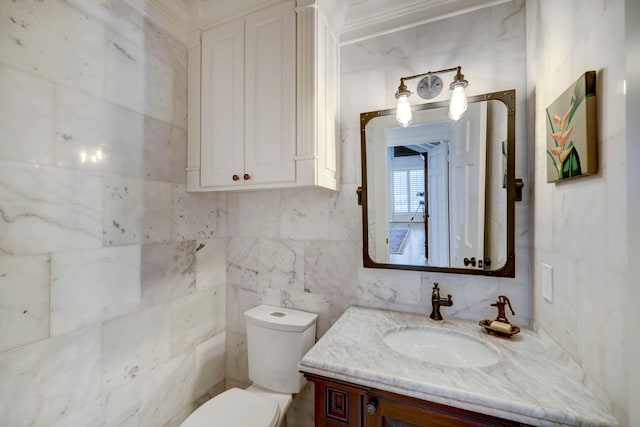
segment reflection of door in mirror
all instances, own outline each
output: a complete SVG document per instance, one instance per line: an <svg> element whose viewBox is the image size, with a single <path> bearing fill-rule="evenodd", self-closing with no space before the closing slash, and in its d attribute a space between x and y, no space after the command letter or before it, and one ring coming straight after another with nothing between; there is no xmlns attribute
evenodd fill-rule
<svg viewBox="0 0 640 427"><path fill-rule="evenodd" d="M388 174L387 208L389 247L389 262L394 264L449 267L449 179L448 146L452 129L451 121L436 112L430 119L406 128L395 126L385 128L386 137Z"/></svg>
<svg viewBox="0 0 640 427"><path fill-rule="evenodd" d="M450 193L451 215L451 235L452 239L451 262L451 267L471 267L482 268L482 263L477 261L483 259L484 249L485 182L487 119L485 102L471 104L463 118L454 123L450 157L451 182Z"/></svg>
<svg viewBox="0 0 640 427"><path fill-rule="evenodd" d="M429 151L428 156L427 182L428 212L428 259L431 266L449 267L449 198L448 194L449 180L449 173L448 169L449 161L448 157L449 153L449 143L442 143Z"/></svg>

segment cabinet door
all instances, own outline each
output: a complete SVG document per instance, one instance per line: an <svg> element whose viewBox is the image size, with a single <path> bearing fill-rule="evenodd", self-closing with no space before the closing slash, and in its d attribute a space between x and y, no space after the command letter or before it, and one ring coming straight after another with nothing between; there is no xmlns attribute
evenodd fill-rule
<svg viewBox="0 0 640 427"><path fill-rule="evenodd" d="M379 395L365 395L364 427L448 427L452 426L463 427L480 427L485 426L506 427L525 426L522 424L493 417L422 400L406 397L388 399Z"/></svg>
<svg viewBox="0 0 640 427"><path fill-rule="evenodd" d="M201 118L201 186L241 185L244 172L244 43L244 21L240 19L219 26L202 33ZM235 174L239 180L232 179Z"/></svg>
<svg viewBox="0 0 640 427"><path fill-rule="evenodd" d="M246 31L245 46L246 50L245 63L245 172L251 177L247 184L290 182L295 181L295 91L295 14L292 2L285 2L262 10L248 16L245 21Z"/></svg>

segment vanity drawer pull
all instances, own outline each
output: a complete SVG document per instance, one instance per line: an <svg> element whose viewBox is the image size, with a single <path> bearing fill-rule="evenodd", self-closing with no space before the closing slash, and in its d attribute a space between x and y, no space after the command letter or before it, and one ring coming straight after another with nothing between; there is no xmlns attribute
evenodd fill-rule
<svg viewBox="0 0 640 427"><path fill-rule="evenodd" d="M368 414L371 415L375 415L377 408L376 404L375 402L371 402L367 404L366 409Z"/></svg>

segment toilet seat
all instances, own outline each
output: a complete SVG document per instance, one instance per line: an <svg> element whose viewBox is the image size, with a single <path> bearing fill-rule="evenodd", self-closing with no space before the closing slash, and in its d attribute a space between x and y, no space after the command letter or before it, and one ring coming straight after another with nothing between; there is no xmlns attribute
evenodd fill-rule
<svg viewBox="0 0 640 427"><path fill-rule="evenodd" d="M280 414L278 404L274 401L251 392L237 388L232 388L216 396L201 406L195 411L182 423L180 427L276 427L278 422Z"/></svg>

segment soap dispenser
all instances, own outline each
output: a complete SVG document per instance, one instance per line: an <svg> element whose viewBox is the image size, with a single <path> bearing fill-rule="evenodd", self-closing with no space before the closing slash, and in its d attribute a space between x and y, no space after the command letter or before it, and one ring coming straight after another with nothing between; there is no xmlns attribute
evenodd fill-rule
<svg viewBox="0 0 640 427"><path fill-rule="evenodd" d="M513 316L515 313L508 298L503 295L499 295L496 303L491 304L492 307L496 307L498 310L498 314L495 320L491 321L486 319L479 322L480 326L484 327L489 333L494 333L498 335L509 337L519 332L520 328L510 323L505 314L505 306L508 305Z"/></svg>

